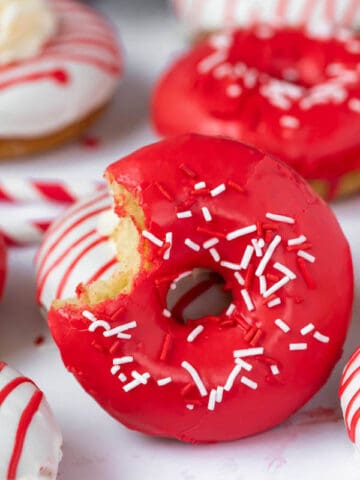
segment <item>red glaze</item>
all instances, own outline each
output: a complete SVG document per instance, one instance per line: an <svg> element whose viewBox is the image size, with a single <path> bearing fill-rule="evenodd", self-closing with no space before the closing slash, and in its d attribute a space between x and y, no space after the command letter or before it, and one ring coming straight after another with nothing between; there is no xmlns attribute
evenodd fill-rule
<svg viewBox="0 0 360 480"><path fill-rule="evenodd" d="M7 259L5 242L3 237L0 232L0 298L1 298L3 291L5 283L6 275L6 261Z"/></svg>
<svg viewBox="0 0 360 480"><path fill-rule="evenodd" d="M158 131L164 136L190 132L212 135L224 135L249 144L274 155L296 168L305 178L333 182L346 173L355 170L360 170L360 139L358 133L360 129L360 40L348 31L330 39L309 38L302 30L274 30L270 38L259 38L255 30L237 30L231 34L214 36L186 53L174 63L160 80L153 97L153 122Z"/></svg>
<svg viewBox="0 0 360 480"><path fill-rule="evenodd" d="M349 247L332 212L299 176L285 165L237 142L193 135L187 135L161 142L142 149L109 167L107 173L137 197L145 214L146 229L160 240L159 247L143 237L139 248L143 264L129 295L121 295L87 310L72 305L50 310L49 324L66 366L84 387L110 414L130 428L152 435L175 438L192 443L232 440L260 432L280 423L302 406L323 385L340 356L349 322L353 296L353 272ZM222 275L233 296L233 307L218 317L209 316L182 325L165 312L168 287L180 274L195 267L210 269ZM213 236L219 240L215 247L222 261L240 264L245 248L254 239L263 238L267 241L260 257L252 256L249 266L239 271L230 270L227 263L219 263L203 244ZM277 261L297 275L272 294L270 290L285 275L273 266ZM260 348L246 352L255 355L242 358L241 371L235 371L234 350ZM225 239L229 233L254 224L255 232L232 240ZM265 268L267 298L259 292L259 264ZM188 371L189 364L198 371L202 384L198 387ZM222 401L213 404L215 388L229 386L223 393ZM281 239L266 267L264 262L278 235ZM205 327L192 342L187 341L189 334L200 325ZM254 304L254 310L250 312L244 301L245 288ZM287 241L305 235L304 249ZM273 322L282 319L291 329L286 334ZM212 220L206 222L200 207L208 207ZM225 190L214 197L210 193L215 188L224 183ZM185 245L186 238L200 246L198 252ZM191 210L192 217L178 219L177 213ZM156 382L169 376L172 381L163 387ZM265 216L268 212L292 218L277 217L277 221ZM238 285L239 273L245 278L245 286ZM206 181L206 188L196 189L195 184ZM164 243L168 231L173 233L172 239ZM235 372L233 385L229 380L230 372ZM269 308L269 302L275 301L281 304ZM298 251L312 256L305 260ZM170 259L164 259L170 245ZM144 268L145 261L152 263L150 268Z"/></svg>

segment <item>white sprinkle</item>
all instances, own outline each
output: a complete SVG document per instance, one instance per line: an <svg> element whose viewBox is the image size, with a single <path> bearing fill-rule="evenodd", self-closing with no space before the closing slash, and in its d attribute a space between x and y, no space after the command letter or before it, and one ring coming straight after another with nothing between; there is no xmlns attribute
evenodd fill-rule
<svg viewBox="0 0 360 480"><path fill-rule="evenodd" d="M134 360L133 356L123 356L125 357L117 358L113 359L113 364L116 365L121 365L133 362Z"/></svg>
<svg viewBox="0 0 360 480"><path fill-rule="evenodd" d="M203 207L201 208L203 216L206 222L211 222L212 220L212 216L208 208L207 207Z"/></svg>
<svg viewBox="0 0 360 480"><path fill-rule="evenodd" d="M310 254L305 251L301 250L300 249L297 253L298 256L302 258L311 263L314 263L316 259L313 255Z"/></svg>
<svg viewBox="0 0 360 480"><path fill-rule="evenodd" d="M264 354L264 348L262 347L258 347L256 348L242 349L234 351L232 355L236 358L242 358L251 356L262 355Z"/></svg>
<svg viewBox="0 0 360 480"><path fill-rule="evenodd" d="M169 249L168 247L164 253L163 258L165 260L169 260L170 258L171 249L172 245L173 236L172 232L168 232L166 233L165 242L168 244L170 244Z"/></svg>
<svg viewBox="0 0 360 480"><path fill-rule="evenodd" d="M311 323L309 323L309 324L302 328L300 332L302 336L303 335L304 336L308 334L314 330L315 328L315 326Z"/></svg>
<svg viewBox="0 0 360 480"><path fill-rule="evenodd" d="M215 238L211 238L203 243L203 247L204 249L208 249L214 246L219 243L219 239Z"/></svg>
<svg viewBox="0 0 360 480"><path fill-rule="evenodd" d="M254 390L256 390L258 388L258 384L247 377L246 376L242 376L240 382L245 385Z"/></svg>
<svg viewBox="0 0 360 480"><path fill-rule="evenodd" d="M194 185L194 189L197 190L205 189L206 187L206 183L204 181L200 181L202 182L199 182Z"/></svg>
<svg viewBox="0 0 360 480"><path fill-rule="evenodd" d="M274 268L279 271L292 280L296 279L296 276L294 272L293 272L288 268L282 264L278 262L274 264Z"/></svg>
<svg viewBox="0 0 360 480"><path fill-rule="evenodd" d="M244 290L241 290L241 294L248 310L248 311L252 312L251 311L255 310L255 307L252 301L248 291L246 289L242 289Z"/></svg>
<svg viewBox="0 0 360 480"><path fill-rule="evenodd" d="M260 289L260 294L263 295L265 294L267 287L266 277L262 275L262 276L259 277Z"/></svg>
<svg viewBox="0 0 360 480"><path fill-rule="evenodd" d="M290 239L289 239L287 243L288 243L288 247L289 246L299 245L307 241L307 238L303 235L300 236L296 238Z"/></svg>
<svg viewBox="0 0 360 480"><path fill-rule="evenodd" d="M159 379L157 382L158 386L164 386L172 382L172 378L170 377L165 377L167 378Z"/></svg>
<svg viewBox="0 0 360 480"><path fill-rule="evenodd" d="M233 240L240 237L247 235L256 231L257 229L256 225L250 225L250 226L239 229L236 230L227 234L226 239L229 241Z"/></svg>
<svg viewBox="0 0 360 480"><path fill-rule="evenodd" d="M258 258L262 256L262 249L265 245L265 243L263 239L258 239L260 240L255 239L252 239L252 244L255 250L256 255Z"/></svg>
<svg viewBox="0 0 360 480"><path fill-rule="evenodd" d="M224 386L224 390L228 392L231 390L238 375L240 374L242 367L241 365L236 365L233 369L228 377Z"/></svg>
<svg viewBox="0 0 360 480"><path fill-rule="evenodd" d="M199 252L200 250L200 245L199 245L191 240L192 239L187 238L184 243L187 247L196 252Z"/></svg>
<svg viewBox="0 0 360 480"><path fill-rule="evenodd" d="M348 103L349 108L356 113L360 113L360 99L352 98L354 99L350 99Z"/></svg>
<svg viewBox="0 0 360 480"><path fill-rule="evenodd" d="M162 313L163 313L163 315L167 318L171 318L172 316L171 310L170 312L168 309L164 309Z"/></svg>
<svg viewBox="0 0 360 480"><path fill-rule="evenodd" d="M152 233L145 230L143 231L142 232L142 236L147 239L154 244L159 247L162 247L164 243L163 241L154 235Z"/></svg>
<svg viewBox="0 0 360 480"><path fill-rule="evenodd" d="M249 69L244 75L244 80L243 78L244 84L244 86L249 89L253 88L256 85L258 77L258 72L254 69Z"/></svg>
<svg viewBox="0 0 360 480"><path fill-rule="evenodd" d="M329 337L324 335L317 331L313 335L315 339L322 343L329 343L330 339Z"/></svg>
<svg viewBox="0 0 360 480"><path fill-rule="evenodd" d="M241 269L246 270L248 267L252 258L254 252L254 248L250 245L249 244L246 248L241 261L240 264Z"/></svg>
<svg viewBox="0 0 360 480"><path fill-rule="evenodd" d="M184 369L188 371L188 372L191 376L202 397L208 396L207 395L207 391L198 373L194 367L189 363L187 361L183 361L181 365Z"/></svg>
<svg viewBox="0 0 360 480"><path fill-rule="evenodd" d="M150 377L150 373L145 373L141 375L137 372L133 371L132 374L134 380L123 386L123 391L128 392L136 388L141 385L146 385L147 382Z"/></svg>
<svg viewBox="0 0 360 480"><path fill-rule="evenodd" d="M216 389L212 389L209 396L208 406L208 410L210 411L214 411L216 402Z"/></svg>
<svg viewBox="0 0 360 480"><path fill-rule="evenodd" d="M192 217L192 213L189 209L188 211L185 211L179 212L176 214L178 219L192 218L190 217Z"/></svg>
<svg viewBox="0 0 360 480"><path fill-rule="evenodd" d="M120 370L120 366L116 366L116 365L111 368L111 373L112 375L116 375Z"/></svg>
<svg viewBox="0 0 360 480"><path fill-rule="evenodd" d="M235 361L236 365L238 365L245 369L246 371L250 372L252 369L253 368L252 365L245 361L241 358L236 358Z"/></svg>
<svg viewBox="0 0 360 480"><path fill-rule="evenodd" d="M227 76L231 75L232 71L232 65L228 63L223 63L225 64L220 65L214 69L214 70L213 74L215 78L220 79L221 79Z"/></svg>
<svg viewBox="0 0 360 480"><path fill-rule="evenodd" d="M192 404L188 404L187 403L186 408L191 411L194 410L194 405Z"/></svg>
<svg viewBox="0 0 360 480"><path fill-rule="evenodd" d="M240 266L241 265L226 261L221 261L220 265L224 267L225 268L232 270L240 270Z"/></svg>
<svg viewBox="0 0 360 480"><path fill-rule="evenodd" d="M247 67L246 64L242 63L243 62L239 62L234 65L234 72L237 77L242 77L245 73L247 71Z"/></svg>
<svg viewBox="0 0 360 480"><path fill-rule="evenodd" d="M216 390L216 401L217 403L221 403L223 399L223 396L224 388L220 386L218 386Z"/></svg>
<svg viewBox="0 0 360 480"><path fill-rule="evenodd" d="M281 300L278 296L278 298L276 298L267 303L268 308L273 308L281 304Z"/></svg>
<svg viewBox="0 0 360 480"><path fill-rule="evenodd" d="M282 279L275 284L268 290L264 293L263 297L266 298L270 297L270 296L276 292L284 286L290 281L290 278L288 277L283 277Z"/></svg>
<svg viewBox="0 0 360 480"><path fill-rule="evenodd" d="M198 65L198 72L201 74L205 74L209 72L218 65L225 61L226 61L226 55L225 51L222 50L218 51L218 50L213 53L201 61Z"/></svg>
<svg viewBox="0 0 360 480"><path fill-rule="evenodd" d="M272 374L275 376L279 374L280 372L279 368L275 365L271 365L270 369L271 369Z"/></svg>
<svg viewBox="0 0 360 480"><path fill-rule="evenodd" d="M294 129L299 128L300 124L300 123L299 119L293 116L288 115L284 115L280 118L279 122L281 126L285 128L289 128Z"/></svg>
<svg viewBox="0 0 360 480"><path fill-rule="evenodd" d="M210 250L209 251L211 255L215 262L219 262L221 258L220 257L219 253L218 252L215 248L210 248Z"/></svg>
<svg viewBox="0 0 360 480"><path fill-rule="evenodd" d="M120 325L119 326L112 329L104 332L102 336L107 337L117 336L117 338L122 339L130 339L131 335L126 333L122 333L127 330L132 329L137 327L137 321L133 321L126 324Z"/></svg>
<svg viewBox="0 0 360 480"><path fill-rule="evenodd" d="M292 343L290 344L289 345L289 349L290 351L294 351L307 350L307 343Z"/></svg>
<svg viewBox="0 0 360 480"><path fill-rule="evenodd" d="M285 333L287 333L291 330L288 324L286 324L283 320L279 319L276 319L274 323L279 328Z"/></svg>
<svg viewBox="0 0 360 480"><path fill-rule="evenodd" d="M291 217L278 214L271 213L267 212L269 213L266 213L266 218L273 220L278 222L291 224L295 224L295 219Z"/></svg>
<svg viewBox="0 0 360 480"><path fill-rule="evenodd" d="M268 247L265 254L259 264L257 269L255 273L258 277L262 275L275 250L280 243L281 241L281 237L277 234Z"/></svg>
<svg viewBox="0 0 360 480"><path fill-rule="evenodd" d="M82 312L83 317L84 317L89 320L93 322L97 321L97 318L89 311L86 310Z"/></svg>
<svg viewBox="0 0 360 480"><path fill-rule="evenodd" d="M234 84L232 84L227 87L226 92L227 96L228 96L231 98L235 98L240 97L242 93L242 89L240 85Z"/></svg>
<svg viewBox="0 0 360 480"><path fill-rule="evenodd" d="M240 285L243 286L245 285L245 281L243 277L240 273L241 272L235 272L234 275L235 278Z"/></svg>
<svg viewBox="0 0 360 480"><path fill-rule="evenodd" d="M215 197L219 195L225 191L226 189L226 188L225 184L221 184L219 185L210 191L210 195L213 197Z"/></svg>
<svg viewBox="0 0 360 480"><path fill-rule="evenodd" d="M88 327L88 331L93 332L94 332L99 328L104 328L105 331L109 331L111 327L110 327L109 323L103 320L96 320Z"/></svg>
<svg viewBox="0 0 360 480"><path fill-rule="evenodd" d="M127 377L124 373L120 373L118 377L119 380L123 383L125 383L127 381Z"/></svg>
<svg viewBox="0 0 360 480"><path fill-rule="evenodd" d="M236 307L232 302L227 309L225 313L226 316L231 316L234 311L235 311Z"/></svg>
<svg viewBox="0 0 360 480"><path fill-rule="evenodd" d="M193 342L204 330L204 326L200 325L193 329L192 332L188 335L187 340L189 343Z"/></svg>

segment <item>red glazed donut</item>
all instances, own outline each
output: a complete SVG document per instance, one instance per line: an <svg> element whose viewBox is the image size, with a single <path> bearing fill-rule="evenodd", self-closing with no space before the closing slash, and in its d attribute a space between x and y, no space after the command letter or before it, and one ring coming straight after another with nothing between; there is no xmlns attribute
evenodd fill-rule
<svg viewBox="0 0 360 480"><path fill-rule="evenodd" d="M273 30L268 26L266 38L255 28L251 30L238 30L228 34L215 35L180 58L161 79L155 91L153 101L153 119L156 129L163 135L191 132L212 135L225 135L257 147L262 150L275 155L292 166L306 178L314 182L319 192L326 198L347 194L360 188L360 142L358 133L360 129L360 40L349 32L342 32L332 38L326 39L312 38L300 30Z"/></svg>
<svg viewBox="0 0 360 480"><path fill-rule="evenodd" d="M349 247L332 212L298 175L285 165L237 142L216 138L186 135L146 147L109 167L106 174L114 195L119 224L114 232L119 260L118 271L108 280L93 284L79 284L76 299L54 302L49 314L49 324L66 366L84 387L110 414L130 428L155 436L172 437L188 442L206 442L232 440L256 433L274 426L296 411L323 385L340 356L349 321L353 294L353 274ZM221 275L233 297L231 304L218 316L208 316L182 324L167 309L166 295L171 285L184 272L198 267L209 269Z"/></svg>

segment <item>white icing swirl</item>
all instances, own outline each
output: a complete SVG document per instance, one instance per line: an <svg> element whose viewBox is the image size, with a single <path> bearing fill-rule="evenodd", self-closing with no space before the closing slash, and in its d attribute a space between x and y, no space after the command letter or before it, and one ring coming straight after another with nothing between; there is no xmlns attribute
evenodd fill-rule
<svg viewBox="0 0 360 480"><path fill-rule="evenodd" d="M0 64L7 64L12 62L24 60L35 56L40 53L44 45L51 36L55 34L57 22L55 15L45 0L0 0Z"/></svg>

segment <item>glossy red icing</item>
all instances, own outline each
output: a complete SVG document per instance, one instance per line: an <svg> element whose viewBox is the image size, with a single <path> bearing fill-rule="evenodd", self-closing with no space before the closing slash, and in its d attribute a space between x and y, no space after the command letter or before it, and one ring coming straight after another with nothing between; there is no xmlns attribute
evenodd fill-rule
<svg viewBox="0 0 360 480"><path fill-rule="evenodd" d="M140 247L142 266L130 293L86 309L68 305L49 313L49 324L66 366L84 387L110 414L130 428L152 435L175 438L192 443L233 440L268 429L284 420L311 398L327 379L341 353L349 322L353 295L353 272L349 247L332 212L299 176L285 165L237 142L186 134L142 149L109 167L107 173L129 190L138 200L145 213L146 225ZM183 273L195 267L202 267L220 273L233 295L232 307L218 317L212 316L181 324L166 309L166 295L171 283ZM256 244L250 259L243 252ZM205 221L204 207L208 208L212 220ZM191 217L177 218L183 211L191 211ZM152 267L144 268L145 261L150 261Z"/></svg>
<svg viewBox="0 0 360 480"><path fill-rule="evenodd" d="M360 40L348 31L330 39L314 39L299 30L284 29L271 31L270 26L268 34L264 39L257 30L239 30L227 35L214 36L187 52L172 65L159 81L153 97L153 122L159 133L165 136L189 132L211 135L224 135L249 144L274 155L296 168L306 179L324 179L334 182L342 175L353 170L360 170L360 141L358 133L360 128Z"/></svg>

